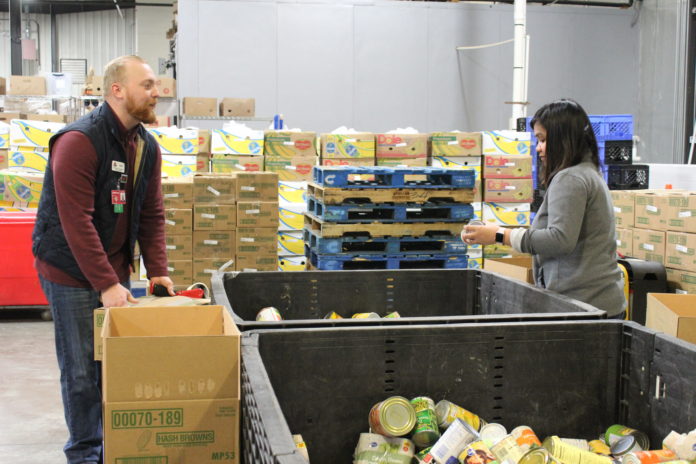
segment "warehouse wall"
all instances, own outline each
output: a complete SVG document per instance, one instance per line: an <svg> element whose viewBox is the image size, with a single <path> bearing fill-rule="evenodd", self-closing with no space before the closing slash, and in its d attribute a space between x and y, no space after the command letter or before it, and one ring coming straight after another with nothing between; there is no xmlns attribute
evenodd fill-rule
<svg viewBox="0 0 696 464"><path fill-rule="evenodd" d="M23 19L28 19L36 21L39 25L37 35L37 25L32 21L30 21L30 38L37 40L40 63L39 71L51 71L50 15L36 14L24 15ZM0 76L9 76L11 68L10 51L9 12L0 12ZM22 25L22 37L24 37L24 31L25 23L23 20Z"/></svg>
<svg viewBox="0 0 696 464"><path fill-rule="evenodd" d="M168 59L169 55L169 42L166 36L166 31L172 26L173 14L173 9L171 5L165 6L138 6L136 9L136 53L148 62L157 75L159 72L159 59Z"/></svg>
<svg viewBox="0 0 696 464"><path fill-rule="evenodd" d="M263 116L282 112L291 126L324 131L344 124L365 130L379 131L410 125L422 131L453 128L473 130L507 127L511 109L505 102L512 98L512 44L479 50L456 51L455 46L484 44L509 39L513 34L512 5L493 4L357 1L330 2L285 2L270 0L181 0L179 5L178 70L180 96L252 96L257 98L257 114ZM631 25L634 10L529 5L528 18L531 47L529 82L530 113L549 100L565 96L576 98L592 113L638 113L638 28Z"/></svg>

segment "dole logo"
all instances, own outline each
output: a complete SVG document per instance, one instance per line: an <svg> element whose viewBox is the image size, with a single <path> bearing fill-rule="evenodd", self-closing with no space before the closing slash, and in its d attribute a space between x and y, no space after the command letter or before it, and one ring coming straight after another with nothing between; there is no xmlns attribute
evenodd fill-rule
<svg viewBox="0 0 696 464"><path fill-rule="evenodd" d="M260 166L257 164L249 163L243 164L245 172L246 171L260 171Z"/></svg>
<svg viewBox="0 0 696 464"><path fill-rule="evenodd" d="M476 140L474 139L463 139L459 142L460 146L466 149L472 149L477 146L476 145Z"/></svg>
<svg viewBox="0 0 696 464"><path fill-rule="evenodd" d="M378 144L385 145L390 145L394 144L403 143L403 139L400 136L392 134L379 134L377 139L378 143Z"/></svg>
<svg viewBox="0 0 696 464"><path fill-rule="evenodd" d="M295 147L299 150L306 150L310 148L311 144L312 143L308 140L299 140L295 141Z"/></svg>
<svg viewBox="0 0 696 464"><path fill-rule="evenodd" d="M311 172L312 166L312 165L307 164L303 164L301 165L297 165L296 168L296 172L305 175Z"/></svg>

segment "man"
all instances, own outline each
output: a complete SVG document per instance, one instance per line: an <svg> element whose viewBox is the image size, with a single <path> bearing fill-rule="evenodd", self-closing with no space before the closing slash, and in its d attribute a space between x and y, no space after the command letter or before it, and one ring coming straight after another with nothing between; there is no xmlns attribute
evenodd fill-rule
<svg viewBox="0 0 696 464"><path fill-rule="evenodd" d="M105 102L89 114L55 134L49 142L50 153L33 236L35 264L54 319L57 358L61 373L61 389L69 437L64 449L69 464L101 463L102 441L100 378L99 364L93 361L93 310L99 306L112 307L123 306L135 301L129 290L130 265L137 239L151 282L165 286L173 295L173 282L168 278L164 231L164 218L161 190L161 156L157 143L141 124L154 122L158 91L152 69L138 56L123 56L106 65L104 77Z"/></svg>

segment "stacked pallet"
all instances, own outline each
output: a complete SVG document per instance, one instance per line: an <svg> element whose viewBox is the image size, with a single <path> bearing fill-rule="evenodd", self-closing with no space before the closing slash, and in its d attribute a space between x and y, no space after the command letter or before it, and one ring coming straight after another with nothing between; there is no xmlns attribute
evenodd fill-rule
<svg viewBox="0 0 696 464"><path fill-rule="evenodd" d="M304 234L305 251L311 268L322 270L449 268L467 268L467 248L460 238L461 229L473 216L473 207L475 175L473 171L452 170L427 167L416 168L396 167L314 167L313 180L308 186Z"/></svg>

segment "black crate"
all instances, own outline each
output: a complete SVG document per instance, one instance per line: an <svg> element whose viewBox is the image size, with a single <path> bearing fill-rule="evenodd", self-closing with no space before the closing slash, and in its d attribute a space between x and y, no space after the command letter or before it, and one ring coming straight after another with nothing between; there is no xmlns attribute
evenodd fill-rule
<svg viewBox="0 0 696 464"><path fill-rule="evenodd" d="M563 319L597 319L605 317L605 313L592 306L534 286L493 273L476 269L432 269L428 270L373 270L282 272L239 272L219 273L212 278L212 301L230 308L235 322L241 330L264 328L331 327L436 323L544 320ZM266 306L276 306L284 321L255 322L256 314ZM397 319L349 319L352 314L360 312L375 312L382 316L397 310L402 317ZM322 319L330 311L334 311L347 319Z"/></svg>
<svg viewBox="0 0 696 464"><path fill-rule="evenodd" d="M607 165L607 183L610 190L630 190L647 189L649 185L649 165Z"/></svg>
<svg viewBox="0 0 696 464"><path fill-rule="evenodd" d="M605 165L618 164L632 164L633 141L629 140L628 141L622 140L608 140L604 142L604 159L603 161Z"/></svg>
<svg viewBox="0 0 696 464"><path fill-rule="evenodd" d="M655 332L632 322L607 321L569 321L496 324L470 324L332 329L268 330L247 332L242 336L243 408L242 446L245 463L303 463L293 445L291 434L303 434L312 462L327 463L350 462L359 433L368 431L368 413L372 405L392 395L411 397L426 395L437 401L445 398L475 412L487 421L500 423L509 429L521 424L531 426L541 439L550 435L594 439L612 424L623 424L647 432L655 449L672 429L683 433L696 428L696 395L692 394L696 378L696 346Z"/></svg>
<svg viewBox="0 0 696 464"><path fill-rule="evenodd" d="M534 190L533 201L530 207L531 212L532 212L536 213L539 209L543 201L546 191L541 189L536 189Z"/></svg>

